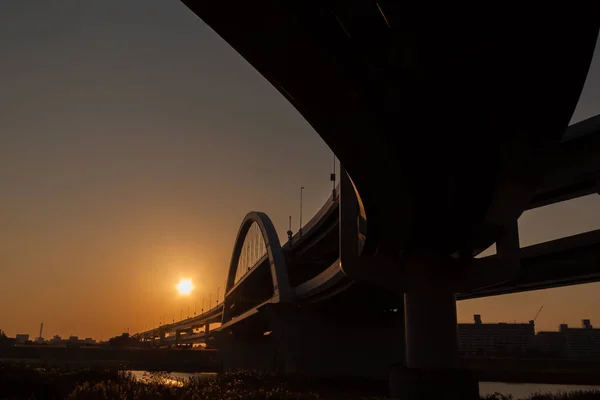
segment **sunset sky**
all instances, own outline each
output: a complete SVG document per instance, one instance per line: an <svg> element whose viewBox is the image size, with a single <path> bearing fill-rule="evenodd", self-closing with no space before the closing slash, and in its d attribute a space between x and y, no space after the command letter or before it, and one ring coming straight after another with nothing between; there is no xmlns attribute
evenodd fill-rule
<svg viewBox="0 0 600 400"><path fill-rule="evenodd" d="M294 231L298 228L300 186L304 186L304 222L318 210L331 192L332 153L312 128L277 91L195 15L177 0L3 0L0 4L0 242L0 328L12 336L19 332L35 335L43 321L45 338L53 335L107 338L128 330L134 332L155 323L165 315L170 320L212 296L214 304L218 287L221 299L235 235L246 212L253 210L269 213L284 243L290 214ZM484 321L528 321L544 305L537 329L554 330L559 323L579 324L582 318L590 318L600 327L600 283L458 303L460 321L471 321L473 313L481 313ZM522 246L600 228L600 196L595 195L526 213L520 220ZM600 113L600 52L598 48L573 123ZM190 296L179 296L175 285L183 278L191 279L195 287Z"/></svg>

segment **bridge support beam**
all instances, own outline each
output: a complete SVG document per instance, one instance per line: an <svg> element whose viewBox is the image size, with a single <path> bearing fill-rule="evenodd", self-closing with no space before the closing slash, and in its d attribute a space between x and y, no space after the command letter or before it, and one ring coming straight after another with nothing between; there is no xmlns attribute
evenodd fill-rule
<svg viewBox="0 0 600 400"><path fill-rule="evenodd" d="M458 364L459 351L458 346L457 318L455 294L449 289L442 285L423 282L414 282L405 295L406 345L406 362L408 368L456 368Z"/></svg>
<svg viewBox="0 0 600 400"><path fill-rule="evenodd" d="M396 338L403 335L403 319L402 310L374 315L365 316L355 313L332 312L325 309L312 309L300 308L292 304L279 304L268 304L261 310L272 331L274 344L278 351L278 358L281 371L286 374L339 379L355 379L359 381L385 381L390 366L404 359L404 349L400 346L395 346Z"/></svg>
<svg viewBox="0 0 600 400"><path fill-rule="evenodd" d="M159 346L161 346L162 347L165 343L166 333L165 329L161 327L160 329L159 327Z"/></svg>
<svg viewBox="0 0 600 400"><path fill-rule="evenodd" d="M384 386L391 366L404 360L404 341L397 338L403 337L403 312L386 312L376 316L357 313L341 313L324 308L309 309L289 303L270 303L261 307L258 313L239 322L229 328L215 332L218 347L224 370L245 369L255 369L275 374L304 376L317 378L352 379L354 383L364 382L371 384L375 382Z"/></svg>
<svg viewBox="0 0 600 400"><path fill-rule="evenodd" d="M260 371L266 373L275 373L279 372L276 355L277 351L272 338L259 329L248 329L245 327L234 327L229 329L216 331L213 333L221 362L224 371L243 370L251 370Z"/></svg>
<svg viewBox="0 0 600 400"><path fill-rule="evenodd" d="M437 398L444 398L472 400L479 399L479 381L467 371L459 369L459 352L456 305L456 297L452 286L446 278L449 265L441 260L424 259L412 260L408 265L408 284L405 296L406 354L406 367L394 368L390 373L390 395L396 399L417 400Z"/></svg>

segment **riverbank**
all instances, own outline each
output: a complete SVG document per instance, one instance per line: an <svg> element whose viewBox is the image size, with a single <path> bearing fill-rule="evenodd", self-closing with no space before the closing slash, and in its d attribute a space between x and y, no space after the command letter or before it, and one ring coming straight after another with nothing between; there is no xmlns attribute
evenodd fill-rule
<svg viewBox="0 0 600 400"><path fill-rule="evenodd" d="M93 347L70 348L47 346L17 346L0 348L0 362L8 362L34 365L45 368L80 369L84 368L184 372L221 372L222 366L218 351L211 350L119 348ZM471 358L461 358L461 367L469 371L481 382L530 383L584 385L600 385L600 361L582 361L558 359ZM387 376L382 376L379 382L362 382L365 384L387 388Z"/></svg>
<svg viewBox="0 0 600 400"><path fill-rule="evenodd" d="M251 400L317 400L355 400L362 399L369 400L385 399L385 393L375 393L371 389L350 383L333 385L327 381L292 378L277 378L252 372L244 372L221 374L208 378L194 378L180 379L167 373L147 373L140 379L129 373L117 370L95 369L68 370L33 367L19 364L0 364L0 398L23 399L40 399L55 398L76 400L85 399L150 399L159 398L164 400L187 399L219 400L235 398ZM560 395L556 394L540 395L528 397L537 400L583 400L600 399L600 392L587 391ZM488 395L482 398L489 400L507 400L513 398L500 395Z"/></svg>
<svg viewBox="0 0 600 400"><path fill-rule="evenodd" d="M29 363L48 368L101 368L120 369L184 371L197 372L219 372L221 365L217 351L180 349L174 350L168 349L126 348L92 347L82 347L76 348L45 346L15 346L11 347L0 347L0 362Z"/></svg>

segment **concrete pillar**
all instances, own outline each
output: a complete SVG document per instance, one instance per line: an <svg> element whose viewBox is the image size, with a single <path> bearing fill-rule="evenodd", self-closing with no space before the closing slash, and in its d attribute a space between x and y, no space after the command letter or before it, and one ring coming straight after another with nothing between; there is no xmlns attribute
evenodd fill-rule
<svg viewBox="0 0 600 400"><path fill-rule="evenodd" d="M417 260L411 260L407 265L407 275L408 283L405 298L406 367L395 367L390 373L390 395L395 399L416 400L438 398L469 400L479 399L478 380L467 371L459 369L459 352L455 293L446 278L450 265L442 260L428 259L424 257Z"/></svg>
<svg viewBox="0 0 600 400"><path fill-rule="evenodd" d="M160 328L159 331L159 336L160 340L159 341L159 345L162 346L164 344L165 340L166 332L164 328Z"/></svg>
<svg viewBox="0 0 600 400"><path fill-rule="evenodd" d="M277 350L273 345L273 339L270 335L266 336L263 332L248 330L243 329L234 329L218 330L214 332L215 339L222 365L223 371L232 371L240 369L247 370L255 370L267 373L273 373L279 370L277 363Z"/></svg>
<svg viewBox="0 0 600 400"><path fill-rule="evenodd" d="M458 364L459 349L458 344L456 305L455 294L447 288L433 286L431 287L422 286L410 288L405 297L406 345L406 360L408 368L456 368Z"/></svg>
<svg viewBox="0 0 600 400"><path fill-rule="evenodd" d="M206 323L205 324L205 335L208 335L210 332L210 323L208 322Z"/></svg>
<svg viewBox="0 0 600 400"><path fill-rule="evenodd" d="M179 344L180 338L181 333L180 330L176 330L175 344L176 348Z"/></svg>
<svg viewBox="0 0 600 400"><path fill-rule="evenodd" d="M379 315L362 316L356 313L342 313L338 311L312 310L289 304L267 304L259 310L271 331L269 337L273 338L276 350L278 372L285 374L296 374L307 377L338 378L374 381L386 379L390 366L396 364L404 358L404 341L398 341L403 335L402 310ZM402 347L394 345L402 343Z"/></svg>

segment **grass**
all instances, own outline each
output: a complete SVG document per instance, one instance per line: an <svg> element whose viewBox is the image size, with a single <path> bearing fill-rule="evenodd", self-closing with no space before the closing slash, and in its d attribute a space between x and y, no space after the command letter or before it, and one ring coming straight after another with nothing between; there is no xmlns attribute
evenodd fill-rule
<svg viewBox="0 0 600 400"><path fill-rule="evenodd" d="M549 394L541 393L537 393L530 396L522 400L594 400L600 399L600 391L595 391L577 391ZM520 400L522 399L516 399L512 396L497 393L492 395L482 396L482 399L487 400Z"/></svg>
<svg viewBox="0 0 600 400"><path fill-rule="evenodd" d="M35 366L16 364L0 364L0 399L51 399L90 400L119 399L142 400L150 399L175 400L293 400L332 400L385 399L381 397L366 397L360 394L345 392L331 385L318 385L313 382L290 378L286 379L278 378L254 372L240 372L221 374L211 378L198 378L178 379L166 373L148 373L141 379L137 379L130 373L116 370L86 369L69 370L40 368ZM594 392L574 392L567 394L548 395L542 394L530 396L529 400L583 400L600 399L600 391ZM481 397L486 400L517 400L510 396L497 394Z"/></svg>

